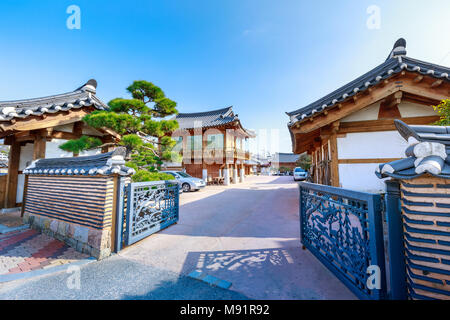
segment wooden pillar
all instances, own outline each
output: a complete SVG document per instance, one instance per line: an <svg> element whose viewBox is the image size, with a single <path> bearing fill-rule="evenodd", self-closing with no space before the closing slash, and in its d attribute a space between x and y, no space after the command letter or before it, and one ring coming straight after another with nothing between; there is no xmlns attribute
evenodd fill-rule
<svg viewBox="0 0 450 320"><path fill-rule="evenodd" d="M17 187L18 181L18 173L20 157L20 152L21 148L20 143L16 141L13 136L9 154L8 173L7 177L6 186L6 191L4 207L7 208L12 208L16 206Z"/></svg>
<svg viewBox="0 0 450 320"><path fill-rule="evenodd" d="M33 160L35 160L45 158L46 144L46 136L41 133L37 133L35 137L35 139L33 149Z"/></svg>
<svg viewBox="0 0 450 320"><path fill-rule="evenodd" d="M331 185L336 187L340 187L339 176L339 165L338 160L337 139L337 135L335 131L330 137L330 142L331 164L330 168L331 172Z"/></svg>
<svg viewBox="0 0 450 320"><path fill-rule="evenodd" d="M317 154L317 163L318 167L317 176L317 182L315 182L319 184L323 182L321 180L322 174L322 169L320 165L321 163L321 157L322 153L321 150L321 146L319 146Z"/></svg>
<svg viewBox="0 0 450 320"><path fill-rule="evenodd" d="M78 137L79 139L82 135L82 131L83 123L82 121L77 121L79 122L75 122L73 125L72 133ZM108 152L108 149L103 147L101 153ZM76 157L80 154L73 152L73 156Z"/></svg>

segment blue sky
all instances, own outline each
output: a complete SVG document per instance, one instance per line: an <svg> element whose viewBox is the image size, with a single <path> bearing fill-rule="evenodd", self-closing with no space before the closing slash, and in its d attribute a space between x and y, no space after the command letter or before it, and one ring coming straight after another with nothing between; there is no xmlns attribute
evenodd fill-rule
<svg viewBox="0 0 450 320"><path fill-rule="evenodd" d="M38 1L4 0L0 2L0 101L49 95L73 90L92 77L98 81L98 96L106 102L115 97L127 97L125 89L133 80L145 79L161 87L168 97L176 101L180 112L196 112L233 105L245 127L256 130L265 129L268 136L274 132L274 142L266 147L284 152L291 152L291 143L287 127L288 118L284 113L306 105L367 71L385 60L396 39L403 36L407 41L408 56L450 66L450 18L450 0L411 1L302 1L228 0L92 1L70 0ZM70 30L66 27L67 7L74 4L81 8L81 30ZM380 29L369 29L366 24L369 16L366 8L375 4L380 10Z"/></svg>

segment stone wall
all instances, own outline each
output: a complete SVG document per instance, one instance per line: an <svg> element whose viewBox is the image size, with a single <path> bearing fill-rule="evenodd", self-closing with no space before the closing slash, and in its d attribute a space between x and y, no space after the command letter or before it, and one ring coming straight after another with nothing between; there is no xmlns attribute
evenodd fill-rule
<svg viewBox="0 0 450 320"><path fill-rule="evenodd" d="M111 255L111 228L99 230L70 223L33 214L25 213L24 216L24 223L29 223L32 228L64 242L78 251L94 257L100 260Z"/></svg>

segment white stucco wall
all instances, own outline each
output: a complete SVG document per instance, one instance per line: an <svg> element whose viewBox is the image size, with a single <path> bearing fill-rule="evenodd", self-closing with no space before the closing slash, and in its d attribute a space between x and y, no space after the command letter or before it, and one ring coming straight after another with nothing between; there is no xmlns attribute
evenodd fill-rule
<svg viewBox="0 0 450 320"><path fill-rule="evenodd" d="M337 139L338 151L338 159L369 159L392 158L405 158L404 152L407 146L406 142L397 131L383 131L379 132L348 133L345 137ZM348 189L369 192L380 192L384 190L384 184L374 173L378 163L362 163L360 164L339 164L339 178L341 186Z"/></svg>
<svg viewBox="0 0 450 320"><path fill-rule="evenodd" d="M384 179L379 179L374 173L376 169L379 164L373 163L367 164L339 164L339 177L342 188L359 191L374 193L381 193L385 191Z"/></svg>
<svg viewBox="0 0 450 320"><path fill-rule="evenodd" d="M409 102L403 102L398 105L398 106L400 113L403 118L407 117L411 117L428 116L437 115L437 113L433 108L432 106L422 105L417 104Z"/></svg>
<svg viewBox="0 0 450 320"><path fill-rule="evenodd" d="M361 121L376 120L378 119L378 115L380 106L380 102L379 102L368 106L361 110L341 119L340 121L343 122Z"/></svg>
<svg viewBox="0 0 450 320"><path fill-rule="evenodd" d="M397 131L382 131L378 132L347 133L345 137L337 139L338 151L338 159L356 159L379 158L397 158L404 157L404 151L407 146L406 142Z"/></svg>
<svg viewBox="0 0 450 320"><path fill-rule="evenodd" d="M344 137L337 138L338 152L338 159L372 159L395 158L405 158L404 152L407 146L406 142L397 131L382 131L378 132L347 133ZM382 192L386 189L383 180L378 179L374 173L379 163L361 163L357 164L339 164L339 178L341 186L348 189L370 192ZM429 116L437 114L432 107L408 102L402 102L398 106L402 118L413 117ZM377 119L380 106L380 103L375 103L361 110L342 119L341 122L365 121Z"/></svg>
<svg viewBox="0 0 450 320"><path fill-rule="evenodd" d="M31 164L33 157L33 144L31 143L27 143L27 144L21 147L19 162L19 171L23 171L29 164ZM17 203L21 203L23 199L23 194L25 175L23 174L19 174L18 177L16 200Z"/></svg>
<svg viewBox="0 0 450 320"><path fill-rule="evenodd" d="M70 152L67 152L60 149L59 146L60 145L68 141L64 139L52 139L51 141L47 141L46 144L45 154L45 158L52 158L67 157L71 157L74 155Z"/></svg>

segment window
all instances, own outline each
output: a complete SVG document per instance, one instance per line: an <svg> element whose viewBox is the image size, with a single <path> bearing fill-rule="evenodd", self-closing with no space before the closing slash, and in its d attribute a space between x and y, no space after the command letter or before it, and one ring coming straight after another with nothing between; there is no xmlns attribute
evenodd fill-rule
<svg viewBox="0 0 450 320"><path fill-rule="evenodd" d="M236 149L242 150L242 139L240 138L236 138Z"/></svg>
<svg viewBox="0 0 450 320"><path fill-rule="evenodd" d="M207 148L210 149L223 149L223 142L224 138L223 134L213 134L207 136Z"/></svg>
<svg viewBox="0 0 450 320"><path fill-rule="evenodd" d="M182 177L188 178L191 177L189 174L182 172L180 172L176 173Z"/></svg>
<svg viewBox="0 0 450 320"><path fill-rule="evenodd" d="M172 150L175 152L181 152L183 148L183 142L182 144L183 138L182 136L176 136L178 137L173 137L173 138L176 142L176 143Z"/></svg>
<svg viewBox="0 0 450 320"><path fill-rule="evenodd" d="M200 135L193 135L195 136L191 136L187 137L187 149L190 150L202 150L202 136Z"/></svg>

